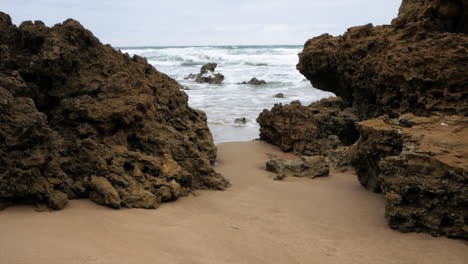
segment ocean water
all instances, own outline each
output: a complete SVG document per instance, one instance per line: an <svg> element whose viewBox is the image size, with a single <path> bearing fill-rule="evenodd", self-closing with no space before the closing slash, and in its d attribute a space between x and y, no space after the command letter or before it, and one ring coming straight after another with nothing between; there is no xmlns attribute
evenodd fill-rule
<svg viewBox="0 0 468 264"><path fill-rule="evenodd" d="M185 91L189 96L189 105L194 108L202 110L206 112L210 129L214 137L215 143L238 141L250 141L259 137L259 127L255 119L263 109L271 109L276 102L285 104L295 100L300 100L304 105L334 95L314 88L296 69L298 58L297 54L301 51L302 46L208 46L206 47L134 47L120 48L123 53L136 54L144 57L158 70L170 76L189 89ZM192 80L187 80L183 78L191 73L198 73L202 65L209 62L214 62L218 64L216 71L221 73L226 77L221 85L205 84L200 84ZM248 81L253 77L267 81L267 85L263 86L240 85L241 82ZM234 123L236 118L246 118L247 122L243 124ZM286 98L275 98L276 93L283 93Z"/></svg>

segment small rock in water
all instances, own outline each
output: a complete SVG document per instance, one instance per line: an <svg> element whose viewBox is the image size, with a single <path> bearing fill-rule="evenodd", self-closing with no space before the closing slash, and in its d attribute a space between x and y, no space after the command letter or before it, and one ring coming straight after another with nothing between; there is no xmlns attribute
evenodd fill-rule
<svg viewBox="0 0 468 264"><path fill-rule="evenodd" d="M270 160L266 163L266 170L277 173L277 176L273 179L277 180L281 180L288 176L313 178L325 176L329 176L329 166L324 156L314 156L308 157L304 156L299 159L295 160L286 160L274 158Z"/></svg>
<svg viewBox="0 0 468 264"><path fill-rule="evenodd" d="M285 97L283 93L279 93L273 96L276 98L284 98Z"/></svg>
<svg viewBox="0 0 468 264"><path fill-rule="evenodd" d="M257 85L266 85L267 83L266 81L262 80L260 80L254 77L254 79L253 77L250 81L246 82L245 81L239 84Z"/></svg>
<svg viewBox="0 0 468 264"><path fill-rule="evenodd" d="M208 63L204 65L200 68L200 73L196 74L190 74L183 79L195 79L196 82L200 83L221 84L225 78L223 74L218 73L214 73L215 69L216 69L217 65L216 63Z"/></svg>
<svg viewBox="0 0 468 264"><path fill-rule="evenodd" d="M236 118L234 121L234 123L240 124L244 124L247 123L247 119L244 117L240 118Z"/></svg>

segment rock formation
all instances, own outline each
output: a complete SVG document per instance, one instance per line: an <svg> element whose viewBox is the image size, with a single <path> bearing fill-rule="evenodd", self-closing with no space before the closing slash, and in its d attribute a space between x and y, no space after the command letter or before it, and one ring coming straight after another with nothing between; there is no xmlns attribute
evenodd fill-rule
<svg viewBox="0 0 468 264"><path fill-rule="evenodd" d="M299 101L295 101L287 105L277 104L270 110L264 110L257 119L260 126L260 139L279 146L282 150L287 152L291 151L297 154L312 155L327 155L328 151L342 145L352 145L358 138L358 133L355 127L355 122L357 119L352 110L348 108L341 98L328 98L312 104L308 106L303 106Z"/></svg>
<svg viewBox="0 0 468 264"><path fill-rule="evenodd" d="M266 163L266 170L277 173L275 180L282 180L288 176L300 177L304 177L313 179L317 177L329 176L329 166L325 157L323 156L314 156L308 157L304 156L299 159L295 160L286 160L274 158L270 160Z"/></svg>
<svg viewBox="0 0 468 264"><path fill-rule="evenodd" d="M370 24L351 28L342 36L335 37L325 34L307 41L299 58L298 70L317 88L332 92L342 98L342 105L334 110L320 111L319 116L313 112L321 103L314 103L307 107L294 103L287 105L276 105L272 110L263 112L258 119L261 129L261 138L279 146L284 150L307 155L329 155L328 159L340 165L352 165L356 170L360 183L371 191L383 193L387 201L386 216L391 227L404 232L413 231L468 239L468 207L467 188L468 140L468 10L466 1L424 0L404 0L397 18L393 20L392 25L374 27ZM342 131L353 131L351 138L336 133L322 132L326 120ZM350 139L360 138L356 143ZM355 127L350 130L345 127Z"/></svg>
<svg viewBox="0 0 468 264"><path fill-rule="evenodd" d="M417 0L403 0L402 4L400 8L398 18L392 21L392 25L397 28L414 27L412 26L422 27L427 30L434 31L461 33L468 34L468 2L465 0L427 0L423 1Z"/></svg>
<svg viewBox="0 0 468 264"><path fill-rule="evenodd" d="M245 82L239 83L245 85L247 84L248 85L254 85L258 86L261 85L266 85L267 83L266 81L262 80L260 80L254 77L255 78L253 78L247 82L243 81Z"/></svg>
<svg viewBox="0 0 468 264"><path fill-rule="evenodd" d="M214 73L215 69L216 69L217 65L216 63L207 63L201 67L200 72L197 74L191 74L184 78L187 79L194 79L196 82L201 83L220 84L223 82L224 78L223 74L218 73Z"/></svg>
<svg viewBox="0 0 468 264"><path fill-rule="evenodd" d="M49 28L39 21L34 22L26 21L16 28L7 14L0 14L0 204L23 203L43 203L54 209L63 209L69 199L88 198L100 204L116 208L125 207L155 208L162 202L174 200L196 189L224 189L230 184L211 167L216 157L216 150L203 112L190 108L187 104L187 95L180 90L176 81L154 69L145 59L137 56L131 57L101 43L93 34L71 19Z"/></svg>
<svg viewBox="0 0 468 264"><path fill-rule="evenodd" d="M397 119L391 119L387 116L362 122L358 125L362 135L356 145L355 157L352 162L356 169L361 183L369 189L374 191L378 190L383 192L387 201L386 210L386 217L391 227L404 232L413 231L422 231L435 235L444 235L468 239L468 161L468 123L466 118L458 116L446 116L418 117L411 114L407 114Z"/></svg>
<svg viewBox="0 0 468 264"><path fill-rule="evenodd" d="M401 29L391 26L374 27L370 25L351 28L341 37L333 37L326 34L310 40L305 45L304 50L300 55L298 70L308 78L314 86L322 90L330 91L341 97L355 109L360 119L374 118L384 114L395 116L405 113L410 112L420 115L430 115L435 111L447 113L464 115L468 114L468 69L466 60L468 51L468 35L434 31L428 31L409 22L409 26Z"/></svg>

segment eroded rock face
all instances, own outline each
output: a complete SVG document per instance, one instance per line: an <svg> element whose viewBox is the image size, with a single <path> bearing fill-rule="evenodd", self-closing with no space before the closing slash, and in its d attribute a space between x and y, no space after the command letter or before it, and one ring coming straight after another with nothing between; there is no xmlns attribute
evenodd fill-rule
<svg viewBox="0 0 468 264"><path fill-rule="evenodd" d="M386 209L386 217L391 227L404 232L415 231L422 231L435 235L443 235L468 239L468 119L458 116L445 116L417 117L411 114L406 114L402 119L391 119L387 117L370 120L360 123L361 137L357 143L354 162L360 181L364 186L373 191L380 190L384 193L387 202Z"/></svg>
<svg viewBox="0 0 468 264"><path fill-rule="evenodd" d="M468 43L468 35L436 31L428 31L411 23L407 23L405 27L401 28L386 26L375 27L368 25L351 28L342 36L336 38L326 34L307 41L297 66L298 70L308 78L314 86L322 90L330 91L341 97L352 105L361 120L377 117L386 114L396 116L408 112L412 112L419 115L431 115L433 111L464 115L468 114L468 69L467 65Z"/></svg>
<svg viewBox="0 0 468 264"><path fill-rule="evenodd" d="M301 177L309 178L313 179L317 177L323 177L329 175L329 166L327 161L324 156L314 156L308 157L304 156L299 159L295 160L286 160L274 158L270 160L266 163L266 170L277 173L275 180L281 180L288 176Z"/></svg>
<svg viewBox="0 0 468 264"><path fill-rule="evenodd" d="M196 74L191 74L184 78L187 79L194 79L196 82L201 83L220 84L222 83L224 79L224 75L223 75L219 73L214 73L215 69L216 69L217 65L216 63L208 63L204 65L200 68L200 73Z"/></svg>
<svg viewBox="0 0 468 264"><path fill-rule="evenodd" d="M398 28L403 28L409 26L417 26L432 30L437 30L447 32L464 33L468 33L468 2L464 0L440 0L432 1L424 0L426 1L414 0L403 0L402 4L399 11L399 16L391 24Z"/></svg>
<svg viewBox="0 0 468 264"><path fill-rule="evenodd" d="M180 90L176 81L154 69L145 59L137 56L131 57L103 44L76 21L68 20L51 28L46 27L42 22L23 22L19 28L13 25L8 15L0 12L0 203L20 202L45 203L53 209L62 209L69 199L89 198L98 203L115 208L126 207L156 208L161 202L174 200L194 189L224 189L230 184L210 166L216 159L216 150L203 112L188 107L186 94Z"/></svg>
<svg viewBox="0 0 468 264"><path fill-rule="evenodd" d="M381 184L378 178L380 172L379 163L381 159L388 156L397 155L401 153L403 146L403 142L400 131L391 127L382 119L371 119L357 124L360 136L360 137L353 148L352 153L351 163L355 169L360 183L369 190L375 192L381 192Z"/></svg>
<svg viewBox="0 0 468 264"><path fill-rule="evenodd" d="M404 0L398 17L390 25L375 27L371 24L350 28L343 36L335 37L325 34L307 41L299 58L298 70L317 88L332 92L341 97L348 110L339 109L323 119L339 119L332 122L339 125L346 119L342 113L347 111L354 113L357 129L360 140L348 147L343 142L343 137L330 136L327 144L321 143L324 135L305 128L317 127L317 116L309 114L308 108L296 103L283 106L276 106L270 111L265 111L259 118L263 139L278 145L284 150L314 155L309 149L321 149L328 154L328 160L338 166L351 164L356 169L360 183L373 192L383 192L387 201L386 216L391 227L404 232L414 231L467 239L468 228L467 186L468 142L467 122L468 110L468 59L467 2L459 0L450 1L440 0ZM303 143L291 142L311 142L306 148ZM307 140L297 139L301 136Z"/></svg>
<svg viewBox="0 0 468 264"><path fill-rule="evenodd" d="M264 110L259 116L257 120L260 126L260 139L279 146L282 150L287 152L291 151L297 154L301 154L310 156L315 155L327 155L329 150L337 147L341 145L351 145L357 140L358 134L354 124L357 119L353 112L341 98L328 98L312 104L308 106L303 106L298 100L287 105L277 104L270 110Z"/></svg>

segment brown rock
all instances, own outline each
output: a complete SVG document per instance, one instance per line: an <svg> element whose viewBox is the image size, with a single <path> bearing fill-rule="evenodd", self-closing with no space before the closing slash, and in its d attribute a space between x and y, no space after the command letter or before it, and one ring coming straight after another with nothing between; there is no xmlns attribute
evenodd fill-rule
<svg viewBox="0 0 468 264"><path fill-rule="evenodd" d="M384 119L373 119L362 122L357 125L360 135L360 137L353 149L352 159L351 163L355 169L360 183L369 190L375 192L381 192L380 182L378 178L380 171L378 164L383 157L401 154L403 146L403 141L400 133L398 129L394 129L386 124Z"/></svg>
<svg viewBox="0 0 468 264"><path fill-rule="evenodd" d="M343 99L346 110L335 107L336 111L329 110L323 117L311 114L314 104L308 107L297 104L276 106L270 111L264 111L259 118L262 139L281 146L283 150L308 154L327 153L329 162L339 166L352 164L356 169L360 183L370 190L384 193L387 201L386 215L390 226L404 232L415 231L466 239L468 230L467 185L468 137L466 116L468 116L468 55L467 14L468 10L466 1L416 0L403 0L399 15L391 25L375 27L371 24L350 28L343 36L335 37L325 34L307 41L296 68L317 88L335 93ZM338 133L319 133L322 123L342 124L344 120L350 120L349 126L338 125L339 128L350 127L358 120L359 140L348 148ZM356 115L354 119L341 116L347 111Z"/></svg>
<svg viewBox="0 0 468 264"><path fill-rule="evenodd" d="M404 0L400 8L398 18L391 22L395 27L400 28L411 26L417 26L425 28L427 30L436 30L448 32L455 32L468 33L468 2L464 0L456 0L448 1L444 0L430 1Z"/></svg>
<svg viewBox="0 0 468 264"><path fill-rule="evenodd" d="M307 41L297 66L298 70L309 79L316 88L332 92L341 97L353 107L361 120L380 116L384 114L395 116L408 112L420 115L430 115L434 111L463 115L468 114L468 88L468 68L466 62L468 51L468 35L434 31L419 27L413 27L410 22L407 26L400 28L389 26L374 27L370 25L351 28L342 36L335 37L325 34ZM425 3L434 3L438 1L422 1ZM417 2L421 1L404 1L403 3Z"/></svg>
<svg viewBox="0 0 468 264"><path fill-rule="evenodd" d="M360 123L361 137L357 143L353 164L356 168L361 183L371 190L382 190L387 201L386 216L391 227L404 232L414 231L453 237L468 238L468 231L464 230L467 224L468 214L466 206L468 201L468 126L466 118L455 116L445 116L417 117L407 113L406 118L414 125L410 127L401 125L397 119L381 118L370 120Z"/></svg>
<svg viewBox="0 0 468 264"><path fill-rule="evenodd" d="M270 110L264 110L257 119L260 126L260 139L278 146L284 151L291 151L297 154L301 154L310 156L315 155L326 155L330 149L329 145L331 141L335 142L335 147L338 145L351 145L357 140L358 136L354 123L357 119L353 113L340 98L330 98L319 101L308 106L303 106L299 101L295 101L288 105L277 104ZM328 138L334 134L339 140L336 144L336 138Z"/></svg>
<svg viewBox="0 0 468 264"><path fill-rule="evenodd" d="M329 166L324 156L316 156L308 157L304 156L299 159L295 160L284 160L275 158L270 160L266 163L266 170L277 173L275 180L281 180L288 176L312 178L327 176L329 175Z"/></svg>
<svg viewBox="0 0 468 264"><path fill-rule="evenodd" d="M62 209L68 199L88 198L111 207L133 207L154 208L162 201L174 200L194 189L224 189L230 184L211 167L216 158L216 150L203 112L190 108L187 104L187 95L179 89L180 85L176 81L154 69L144 58L137 56L131 57L103 44L76 21L68 20L49 28L39 21L22 23L19 28L13 25L8 15L0 12L0 202L5 203L43 203L54 209Z"/></svg>
<svg viewBox="0 0 468 264"><path fill-rule="evenodd" d="M117 191L107 179L103 177L92 176L90 185L93 190L89 195L91 200L99 204L104 205L115 208L120 208L121 202L120 196Z"/></svg>

